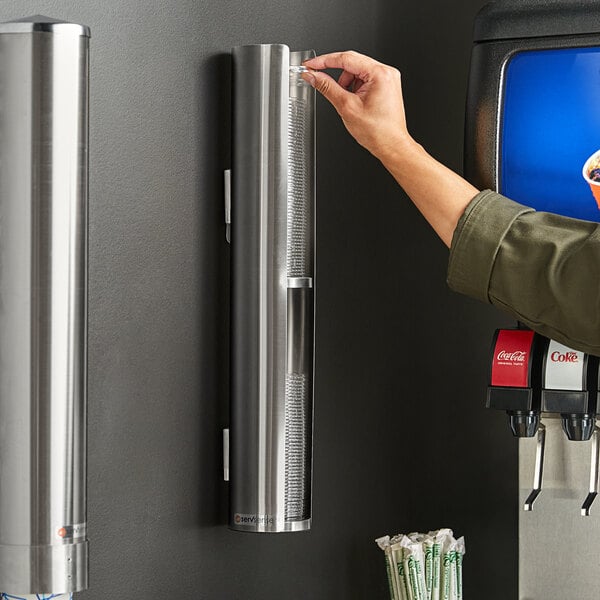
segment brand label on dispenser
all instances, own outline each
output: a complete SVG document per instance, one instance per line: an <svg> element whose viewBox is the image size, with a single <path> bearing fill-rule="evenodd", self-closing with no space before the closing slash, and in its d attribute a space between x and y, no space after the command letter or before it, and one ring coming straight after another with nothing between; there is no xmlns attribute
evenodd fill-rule
<svg viewBox="0 0 600 600"><path fill-rule="evenodd" d="M80 524L67 525L57 528L56 533L57 538L64 540L74 540L86 537L86 523L78 523Z"/></svg>
<svg viewBox="0 0 600 600"><path fill-rule="evenodd" d="M534 332L525 330L500 330L495 345L492 365L491 386L510 387L529 387L529 364Z"/></svg>
<svg viewBox="0 0 600 600"><path fill-rule="evenodd" d="M234 518L235 525L262 526L273 525L275 521L274 517L271 515L249 514L245 514L235 513Z"/></svg>
<svg viewBox="0 0 600 600"><path fill-rule="evenodd" d="M580 391L584 389L584 379L585 353L574 350L551 339L546 356L544 375L544 386L546 389L567 390L576 390Z"/></svg>

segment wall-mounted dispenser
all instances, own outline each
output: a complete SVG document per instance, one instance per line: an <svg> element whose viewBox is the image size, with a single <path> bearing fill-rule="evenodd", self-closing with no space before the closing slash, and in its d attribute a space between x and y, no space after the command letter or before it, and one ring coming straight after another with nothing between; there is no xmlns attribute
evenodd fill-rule
<svg viewBox="0 0 600 600"><path fill-rule="evenodd" d="M315 148L314 89L301 78L301 62L315 55L312 51L291 52L286 45L251 45L233 49L233 132L231 186L231 262L232 282L231 340L231 424L229 433L230 527L242 531L267 532L298 531L310 528L311 510L313 391Z"/></svg>
<svg viewBox="0 0 600 600"><path fill-rule="evenodd" d="M0 24L0 591L20 596L69 593L87 588L86 489L86 374L88 140L88 27L41 17Z"/></svg>

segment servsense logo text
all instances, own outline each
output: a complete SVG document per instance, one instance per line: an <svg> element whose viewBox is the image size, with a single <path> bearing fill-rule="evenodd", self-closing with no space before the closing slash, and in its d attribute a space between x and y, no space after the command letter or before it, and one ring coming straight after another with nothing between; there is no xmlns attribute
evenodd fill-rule
<svg viewBox="0 0 600 600"><path fill-rule="evenodd" d="M236 525L273 525L274 521L273 516L269 515L248 514L244 514L236 513L234 516L234 521Z"/></svg>

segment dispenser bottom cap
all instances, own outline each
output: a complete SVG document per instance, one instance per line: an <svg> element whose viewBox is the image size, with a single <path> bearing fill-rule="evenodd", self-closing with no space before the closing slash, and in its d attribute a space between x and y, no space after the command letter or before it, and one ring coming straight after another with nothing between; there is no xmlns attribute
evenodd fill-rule
<svg viewBox="0 0 600 600"><path fill-rule="evenodd" d="M254 522L244 518L246 515L235 514L229 525L229 528L236 531L256 533L279 533L303 531L310 530L312 519L310 518L299 521L288 521L271 519L266 521L258 522Z"/></svg>

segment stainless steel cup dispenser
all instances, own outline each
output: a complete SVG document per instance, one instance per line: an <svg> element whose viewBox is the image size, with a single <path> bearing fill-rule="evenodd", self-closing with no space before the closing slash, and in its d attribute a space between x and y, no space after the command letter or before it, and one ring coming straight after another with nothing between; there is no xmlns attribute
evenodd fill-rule
<svg viewBox="0 0 600 600"><path fill-rule="evenodd" d="M300 531L311 527L311 507L313 396L315 138L314 91L301 77L301 62L315 55L312 51L291 52L286 45L237 46L233 51L233 133L231 187L231 248L232 264L230 465L230 527L238 530L260 532Z"/></svg>
<svg viewBox="0 0 600 600"><path fill-rule="evenodd" d="M39 16L0 25L0 592L19 595L69 593L87 588L86 489L86 353L88 146L88 28Z"/></svg>

